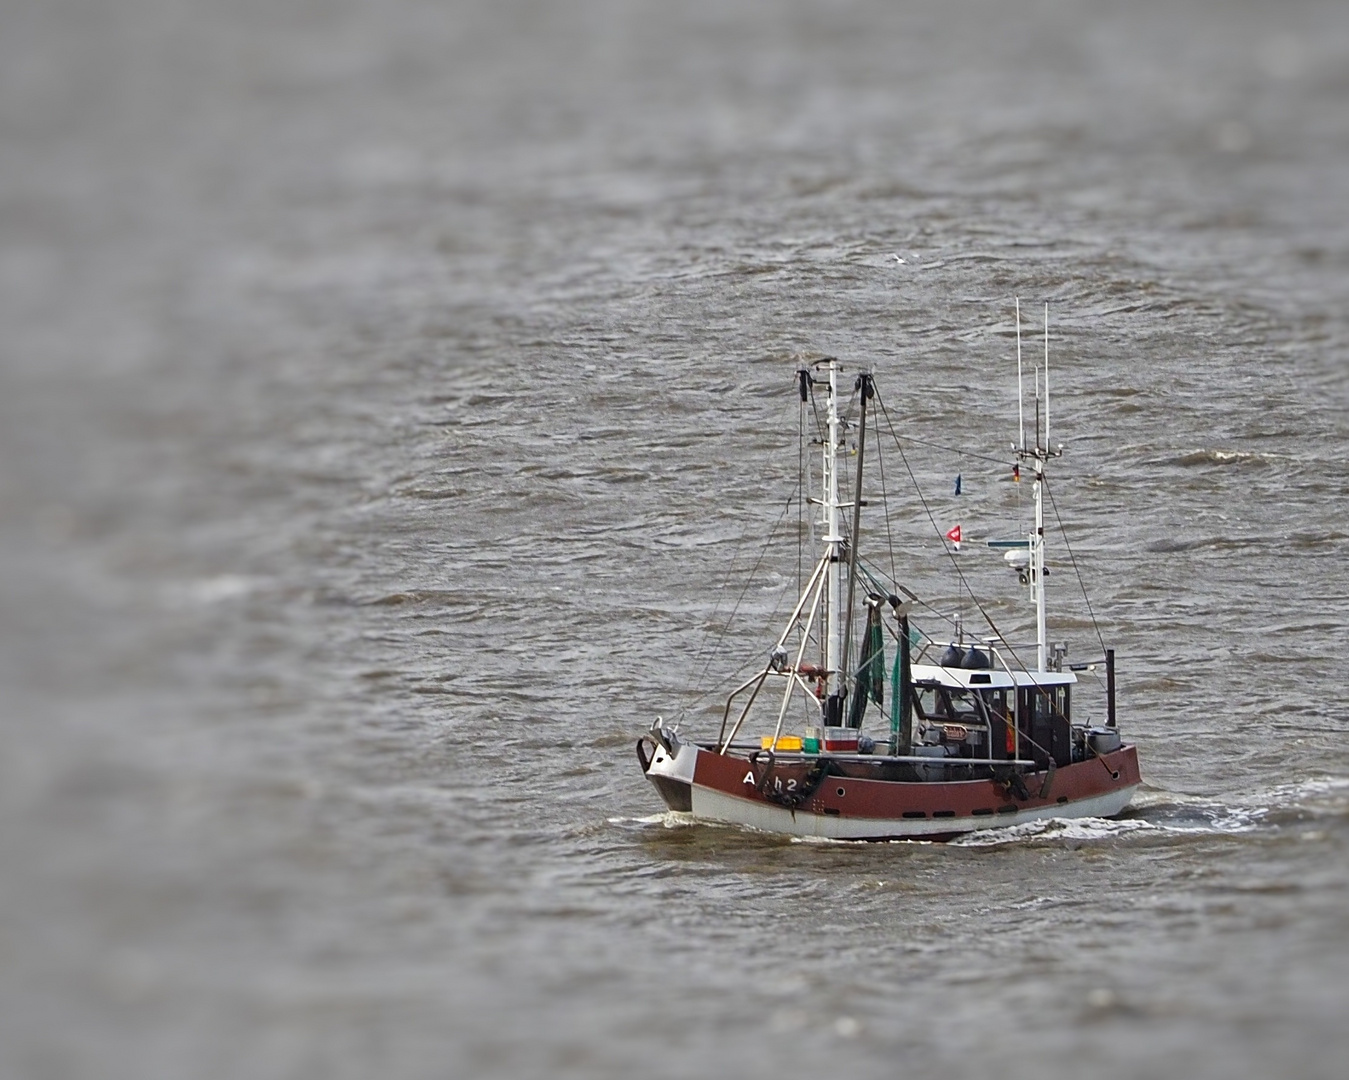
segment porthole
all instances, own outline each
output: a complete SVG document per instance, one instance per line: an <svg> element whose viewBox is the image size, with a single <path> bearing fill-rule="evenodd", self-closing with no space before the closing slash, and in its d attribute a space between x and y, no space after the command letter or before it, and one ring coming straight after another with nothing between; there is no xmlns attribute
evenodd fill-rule
<svg viewBox="0 0 1349 1080"><path fill-rule="evenodd" d="M841 787L836 789L838 797L843 797L845 794L845 789Z"/></svg>

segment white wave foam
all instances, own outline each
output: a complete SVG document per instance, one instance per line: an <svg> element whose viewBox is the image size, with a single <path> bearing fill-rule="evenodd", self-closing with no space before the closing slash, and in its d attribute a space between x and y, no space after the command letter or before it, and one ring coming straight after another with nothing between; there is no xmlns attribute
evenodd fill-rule
<svg viewBox="0 0 1349 1080"><path fill-rule="evenodd" d="M698 823L691 813L670 810L665 812L639 817L614 817L606 819L608 824L619 826L644 826L659 825L669 829L690 827Z"/></svg>
<svg viewBox="0 0 1349 1080"><path fill-rule="evenodd" d="M1196 820L1177 822L1151 819L1143 815L1117 819L1091 818L1052 818L996 829L983 830L957 838L951 842L959 846L985 846L1032 841L1073 842L1095 842L1135 835L1206 835L1247 833L1259 827L1268 810L1262 807L1233 807L1203 800ZM1157 803L1159 809L1167 804Z"/></svg>
<svg viewBox="0 0 1349 1080"><path fill-rule="evenodd" d="M1209 826L1216 832L1244 832L1258 827L1272 814L1288 810L1303 811L1314 815L1327 814L1343 814L1349 811L1349 777L1316 777L1278 785L1253 794L1251 800L1231 805L1212 800L1193 797L1175 798L1169 801L1193 806L1209 820ZM1156 805L1165 805L1165 799Z"/></svg>
<svg viewBox="0 0 1349 1080"><path fill-rule="evenodd" d="M1258 828L1269 812L1269 808L1256 806L1231 806L1229 807L1216 807L1210 818L1210 831L1226 833L1237 833L1248 832ZM1201 829L1192 831L1206 831Z"/></svg>
<svg viewBox="0 0 1349 1080"><path fill-rule="evenodd" d="M1133 801L1131 811L1140 818L1161 829L1179 834L1226 833L1243 833L1258 827L1271 808L1258 803L1229 804L1212 798L1158 789L1139 792ZM1179 816L1190 820L1175 820Z"/></svg>
<svg viewBox="0 0 1349 1080"><path fill-rule="evenodd" d="M1303 808L1314 810L1328 809L1341 811L1349 807L1349 777L1323 777L1307 779L1293 783L1280 785L1270 790L1269 797L1275 806Z"/></svg>
<svg viewBox="0 0 1349 1080"><path fill-rule="evenodd" d="M1001 828L980 830L951 840L951 845L980 847L1042 839L1080 841L1097 841L1142 831L1164 831L1164 827L1136 818L1120 819L1088 818L1049 818Z"/></svg>

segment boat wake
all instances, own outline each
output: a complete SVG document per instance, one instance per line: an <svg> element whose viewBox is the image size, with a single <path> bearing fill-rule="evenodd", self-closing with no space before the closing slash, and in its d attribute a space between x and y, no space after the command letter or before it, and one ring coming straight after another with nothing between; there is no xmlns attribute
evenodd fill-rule
<svg viewBox="0 0 1349 1080"><path fill-rule="evenodd" d="M688 828L696 824L707 824L698 822L690 812L668 810L664 812L638 817L614 817L606 819L610 826L644 828L658 826L668 829Z"/></svg>
<svg viewBox="0 0 1349 1080"><path fill-rule="evenodd" d="M944 842L947 847L986 848L1013 845L1073 845L1119 841L1164 842L1169 838L1238 836L1341 820L1349 825L1349 776L1309 779L1268 789L1249 802L1236 804L1210 798L1153 788L1139 792L1127 814L1119 818L1051 818L969 833ZM760 831L747 826L701 822L688 813L669 811L642 817L610 818L611 825L645 828L683 829L698 825L752 834ZM873 846L873 841L798 836L790 837L791 844ZM943 842L911 837L881 843L934 845ZM777 843L783 838L776 834L761 833Z"/></svg>
<svg viewBox="0 0 1349 1080"><path fill-rule="evenodd" d="M1116 819L1088 818L1054 818L965 835L948 842L957 847L987 847L1011 844L1108 841L1126 838L1139 840L1172 836L1205 836L1242 835L1336 819L1349 819L1349 777L1309 779L1268 789L1249 802L1233 804L1214 799L1157 789L1141 791L1126 815Z"/></svg>
<svg viewBox="0 0 1349 1080"><path fill-rule="evenodd" d="M1052 818L996 829L984 830L964 835L949 841L950 846L967 847L988 847L1023 844L1035 841L1067 841L1084 842L1116 839L1129 833L1156 831L1158 827L1139 819L1132 818L1120 819L1084 818L1069 819Z"/></svg>

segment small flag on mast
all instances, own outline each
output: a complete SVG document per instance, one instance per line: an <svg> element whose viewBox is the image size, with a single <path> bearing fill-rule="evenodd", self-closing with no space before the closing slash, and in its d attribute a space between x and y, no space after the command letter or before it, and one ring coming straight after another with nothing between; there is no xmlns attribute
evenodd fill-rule
<svg viewBox="0 0 1349 1080"><path fill-rule="evenodd" d="M959 551L962 536L961 531L961 526L958 524L945 534L947 539L953 543L956 550Z"/></svg>

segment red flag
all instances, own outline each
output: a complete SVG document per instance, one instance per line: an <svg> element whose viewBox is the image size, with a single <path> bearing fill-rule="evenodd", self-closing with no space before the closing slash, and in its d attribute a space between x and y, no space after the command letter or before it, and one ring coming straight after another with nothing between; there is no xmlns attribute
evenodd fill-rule
<svg viewBox="0 0 1349 1080"><path fill-rule="evenodd" d="M961 526L958 524L945 534L947 539L958 545L961 543Z"/></svg>

